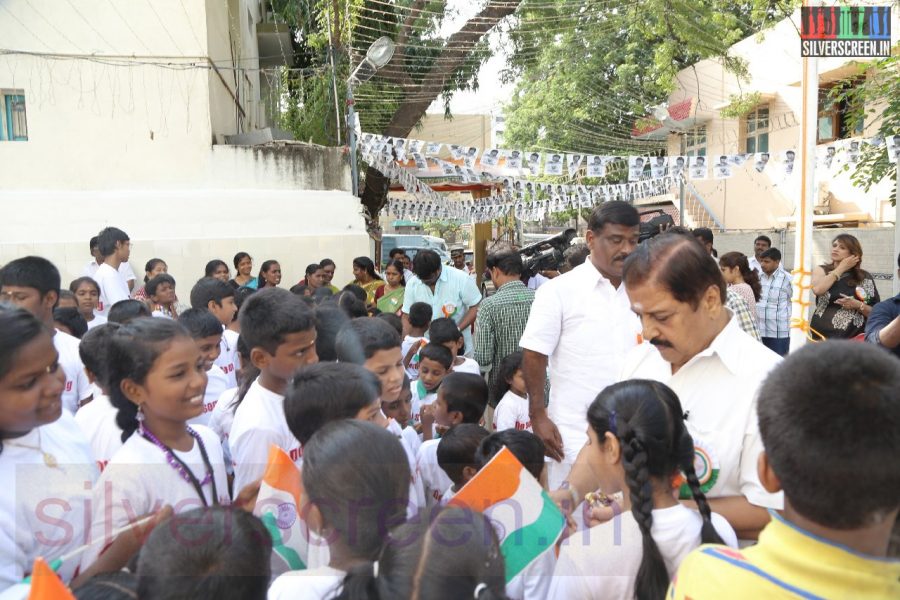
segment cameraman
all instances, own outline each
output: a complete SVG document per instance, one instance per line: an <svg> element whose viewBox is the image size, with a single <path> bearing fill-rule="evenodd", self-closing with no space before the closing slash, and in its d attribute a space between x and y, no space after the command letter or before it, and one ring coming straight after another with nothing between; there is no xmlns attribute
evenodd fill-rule
<svg viewBox="0 0 900 600"><path fill-rule="evenodd" d="M600 391L618 379L625 354L637 344L641 326L631 307L622 282L623 262L638 244L640 216L634 207L623 201L609 201L595 208L589 219L585 242L590 249L589 259L576 268L545 283L538 291L520 344L524 350L523 371L529 399L529 409L533 431L544 441L546 454L557 462L550 462L549 474L551 489L563 481L578 452L587 440L586 409ZM545 407L545 381L549 363L551 385L549 407Z"/></svg>

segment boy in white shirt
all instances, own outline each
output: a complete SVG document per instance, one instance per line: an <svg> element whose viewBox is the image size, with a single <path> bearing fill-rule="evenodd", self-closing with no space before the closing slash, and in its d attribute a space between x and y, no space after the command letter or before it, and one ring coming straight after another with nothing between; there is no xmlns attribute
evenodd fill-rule
<svg viewBox="0 0 900 600"><path fill-rule="evenodd" d="M404 338L401 345L401 351L406 372L411 381L415 382L418 378L418 359L417 355L422 346L427 343L426 333L430 326L432 315L432 307L426 302L417 302L411 305L408 321L410 327L409 332Z"/></svg>
<svg viewBox="0 0 900 600"><path fill-rule="evenodd" d="M477 425L482 421L488 398L488 389L483 377L465 373L450 373L444 378L431 411L435 426L444 429L451 429L463 423ZM417 461L417 469L420 474L427 504L432 505L441 502L445 492L453 486L454 482L438 464L438 447L440 440L432 439L424 442L419 450Z"/></svg>
<svg viewBox="0 0 900 600"><path fill-rule="evenodd" d="M489 436L489 432L479 425L468 423L462 423L453 427L444 434L438 442L436 456L437 463L440 468L448 477L452 484L444 490L442 497L437 501L442 505L446 505L479 470L475 462L475 455L482 440Z"/></svg>
<svg viewBox="0 0 900 600"><path fill-rule="evenodd" d="M124 276L118 270L121 264L128 261L130 254L130 239L124 231L114 227L107 227L99 233L98 249L103 258L103 263L99 267L93 277L100 287L100 299L96 314L107 318L109 309L116 302L130 298L130 291Z"/></svg>
<svg viewBox="0 0 900 600"><path fill-rule="evenodd" d="M182 313L178 319L179 323L186 328L196 343L204 361L204 367L207 373L207 383L204 394L203 409L200 415L189 420L189 424L193 425L197 424L207 426L211 415L219 399L229 386L226 376L214 363L220 353L220 344L223 333L219 321L208 310L191 308Z"/></svg>
<svg viewBox="0 0 900 600"><path fill-rule="evenodd" d="M438 395L438 389L442 381L451 370L453 358L451 352L444 346L429 343L420 350L419 378L412 386L412 419L414 426L419 432L423 440L428 440L434 437L433 427L434 421L429 408L436 400Z"/></svg>
<svg viewBox="0 0 900 600"><path fill-rule="evenodd" d="M236 372L240 367L240 359L238 351L238 333L228 328L234 319L237 309L235 302L235 289L218 279L210 277L206 277L197 281L190 293L191 307L197 309L205 309L218 319L223 331L220 342L221 350L215 361L215 365L220 368L226 377L229 387L235 387L237 383Z"/></svg>
<svg viewBox="0 0 900 600"><path fill-rule="evenodd" d="M234 489L240 489L260 478L264 473L271 444L280 447L298 464L302 458L300 444L288 428L284 413L284 394L288 383L299 366L319 362L315 346L316 336L314 314L301 298L281 288L271 288L257 291L245 301L240 316L241 334L250 350L251 363L261 372L239 403L233 421L229 443L235 465Z"/></svg>
<svg viewBox="0 0 900 600"><path fill-rule="evenodd" d="M20 307L31 313L40 320L53 332L53 343L59 355L59 363L66 376L62 397L62 405L73 415L80 404L90 399L92 391L78 351L79 339L54 328L53 310L59 300L60 274L56 267L44 257L28 256L10 262L0 269L0 300Z"/></svg>
<svg viewBox="0 0 900 600"><path fill-rule="evenodd" d="M440 318L432 321L429 327L428 335L430 342L442 345L448 348L453 355L452 371L481 375L480 365L473 359L464 356L466 350L464 338L455 321L450 318Z"/></svg>
<svg viewBox="0 0 900 600"><path fill-rule="evenodd" d="M102 256L99 251L99 236L93 236L90 240L90 253L93 258L86 264L81 276L93 278L97 271L104 261ZM129 291L133 291L136 276L129 262L121 262L118 268L119 273L123 276L127 284Z"/></svg>

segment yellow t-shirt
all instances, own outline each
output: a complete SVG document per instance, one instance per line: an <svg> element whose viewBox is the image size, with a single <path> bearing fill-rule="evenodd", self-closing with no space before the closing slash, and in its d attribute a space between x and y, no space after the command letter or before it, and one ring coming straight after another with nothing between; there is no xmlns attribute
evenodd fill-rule
<svg viewBox="0 0 900 600"><path fill-rule="evenodd" d="M881 600L900 597L900 560L872 557L861 554L807 532L772 512L772 520L761 533L758 544L739 551L720 545L705 545L692 552L681 564L666 596L667 600L741 599L754 600L779 598Z"/></svg>

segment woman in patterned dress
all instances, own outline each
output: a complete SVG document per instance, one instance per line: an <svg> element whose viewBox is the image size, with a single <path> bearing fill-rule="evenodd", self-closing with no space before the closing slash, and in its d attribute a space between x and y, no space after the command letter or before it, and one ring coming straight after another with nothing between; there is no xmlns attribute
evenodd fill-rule
<svg viewBox="0 0 900 600"><path fill-rule="evenodd" d="M833 240L831 248L831 262L815 267L812 276L812 288L816 298L816 303L810 326L825 338L846 339L853 338L864 333L866 320L873 306L881 300L871 274L861 268L863 253L859 240L850 234L840 234Z"/></svg>

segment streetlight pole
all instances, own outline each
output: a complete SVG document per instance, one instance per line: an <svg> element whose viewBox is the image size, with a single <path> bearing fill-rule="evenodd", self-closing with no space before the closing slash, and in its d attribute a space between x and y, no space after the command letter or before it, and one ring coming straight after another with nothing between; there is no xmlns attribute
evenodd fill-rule
<svg viewBox="0 0 900 600"><path fill-rule="evenodd" d="M371 44L363 59L352 72L347 83L347 125L350 154L352 189L354 196L359 196L359 178L357 156L356 124L355 101L353 93L353 88L369 79L390 61L394 52L394 43L389 37L381 37Z"/></svg>
<svg viewBox="0 0 900 600"><path fill-rule="evenodd" d="M680 190L679 203L679 225L684 227L685 221L685 178L683 172L679 174L679 186ZM684 156L686 149L685 133L679 133L680 145L680 150L679 155Z"/></svg>

